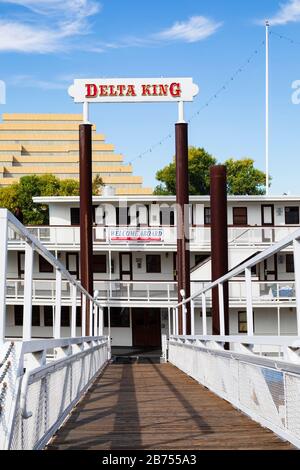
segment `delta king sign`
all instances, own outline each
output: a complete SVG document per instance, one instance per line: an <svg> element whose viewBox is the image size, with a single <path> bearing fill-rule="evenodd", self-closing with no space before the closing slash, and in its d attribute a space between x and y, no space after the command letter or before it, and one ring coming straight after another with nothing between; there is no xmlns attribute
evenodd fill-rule
<svg viewBox="0 0 300 470"><path fill-rule="evenodd" d="M73 84L69 88L69 95L73 98L75 103L85 103L130 102L186 102L193 101L193 98L198 94L199 90L198 86L194 84L192 78L135 78L105 79L97 78L95 79L75 79Z"/></svg>

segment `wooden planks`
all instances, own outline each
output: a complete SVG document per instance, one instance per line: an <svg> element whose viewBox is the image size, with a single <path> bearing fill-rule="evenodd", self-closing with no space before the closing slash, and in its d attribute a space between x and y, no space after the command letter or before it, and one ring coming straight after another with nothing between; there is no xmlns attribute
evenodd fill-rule
<svg viewBox="0 0 300 470"><path fill-rule="evenodd" d="M82 401L74 410L69 419L49 444L47 449L98 449L129 450L136 449L159 450L214 450L218 449L251 450L290 450L293 446L282 441L270 431L263 428L236 410L228 403L217 397L170 364L139 364L133 365L109 365Z"/></svg>

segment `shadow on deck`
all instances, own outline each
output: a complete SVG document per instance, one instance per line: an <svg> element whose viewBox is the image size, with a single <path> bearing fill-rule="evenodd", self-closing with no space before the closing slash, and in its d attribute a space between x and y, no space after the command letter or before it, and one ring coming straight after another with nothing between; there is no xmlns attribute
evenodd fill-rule
<svg viewBox="0 0 300 470"><path fill-rule="evenodd" d="M289 450L293 448L289 443L284 442L270 431L263 428L235 409L227 402L219 398L170 364L113 364L106 368L101 377L96 381L80 404L74 409L69 419L48 445L48 450L57 449L131 450L135 449L156 450L215 450L219 449L272 450Z"/></svg>

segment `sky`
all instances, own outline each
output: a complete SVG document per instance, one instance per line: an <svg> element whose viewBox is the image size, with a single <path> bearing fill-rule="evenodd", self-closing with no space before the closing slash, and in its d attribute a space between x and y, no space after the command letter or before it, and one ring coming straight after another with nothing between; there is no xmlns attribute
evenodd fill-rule
<svg viewBox="0 0 300 470"><path fill-rule="evenodd" d="M270 19L270 171L272 178L271 194L300 194L299 170L300 144L298 139L300 127L300 104L292 103L292 84L300 78L300 0L153 0L149 2L132 0L0 0L0 79L6 83L6 104L0 104L0 113L78 113L82 111L80 104L74 104L67 91L74 78L95 77L192 77L201 90L193 102L185 105L186 120L192 117L189 126L189 144L204 148L221 162L229 158L252 157L258 169L265 170L265 79L264 20ZM95 104L91 106L90 120L97 125L97 131L105 134L107 142L115 145L116 152L124 154L125 162L133 162L134 174L144 176L144 186L156 186L155 172L170 162L174 154L174 125L177 119L177 106L173 103L139 104Z"/></svg>

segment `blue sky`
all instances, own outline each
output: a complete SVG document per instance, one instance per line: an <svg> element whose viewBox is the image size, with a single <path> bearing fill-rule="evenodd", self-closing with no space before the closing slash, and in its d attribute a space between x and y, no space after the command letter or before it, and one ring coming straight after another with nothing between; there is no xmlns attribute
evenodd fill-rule
<svg viewBox="0 0 300 470"><path fill-rule="evenodd" d="M273 178L271 194L300 194L299 173L299 156L300 105L292 105L292 83L300 78L299 56L300 52L300 0L154 0L147 2L135 0L13 0L0 0L0 47L1 67L0 78L7 83L7 104L0 106L0 112L81 112L81 106L73 103L66 90L74 78L95 77L192 76L201 89L193 104L186 104L186 118L201 110L190 123L189 141L191 145L202 146L221 162L229 158L252 157L259 168L264 169L264 45L264 19L270 18L271 24L270 49L270 140L270 172ZM108 142L115 144L117 153L123 153L128 163L174 131L177 112L175 104L111 104L91 106L91 120L96 123L98 131L105 133ZM155 186L155 172L170 161L174 153L174 140L169 138L156 148L134 161L134 173L143 175L145 186ZM208 99L229 80L229 86L207 107L201 109ZM259 51L232 82L231 77L255 50ZM292 44L278 35L294 39L297 44Z"/></svg>

